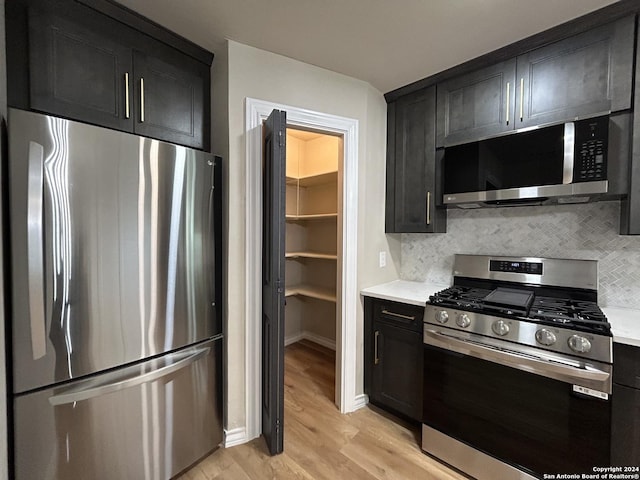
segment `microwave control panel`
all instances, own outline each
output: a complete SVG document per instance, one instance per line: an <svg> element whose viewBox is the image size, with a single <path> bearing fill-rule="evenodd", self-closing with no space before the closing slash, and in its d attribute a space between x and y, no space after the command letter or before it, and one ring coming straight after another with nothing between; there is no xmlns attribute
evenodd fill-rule
<svg viewBox="0 0 640 480"><path fill-rule="evenodd" d="M608 130L609 124L608 117L604 116L575 122L574 176L573 177L574 182L580 182L604 180L607 178L607 164Z"/></svg>

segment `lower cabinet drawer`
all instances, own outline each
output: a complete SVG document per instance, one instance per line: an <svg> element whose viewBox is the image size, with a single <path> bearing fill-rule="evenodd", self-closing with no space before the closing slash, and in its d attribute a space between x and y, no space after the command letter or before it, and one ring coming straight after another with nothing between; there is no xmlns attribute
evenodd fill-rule
<svg viewBox="0 0 640 480"><path fill-rule="evenodd" d="M400 303L396 302L380 300L374 300L373 316L376 321L385 322L399 327L408 329L422 333L423 327L424 315L425 307Z"/></svg>

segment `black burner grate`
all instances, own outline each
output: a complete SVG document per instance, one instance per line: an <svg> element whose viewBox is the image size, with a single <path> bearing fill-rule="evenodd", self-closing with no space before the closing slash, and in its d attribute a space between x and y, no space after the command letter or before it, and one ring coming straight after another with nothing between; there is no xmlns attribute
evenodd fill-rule
<svg viewBox="0 0 640 480"><path fill-rule="evenodd" d="M595 302L581 301L548 297L536 297L529 311L529 317L533 319L539 320L560 326L566 326L573 327L580 330L606 333L610 333L610 326L604 314Z"/></svg>
<svg viewBox="0 0 640 480"><path fill-rule="evenodd" d="M544 324L573 329L586 332L610 334L610 326L604 314L595 302L554 297L536 296L530 290L497 288L493 290L456 285L437 293L429 298L430 304L510 317L539 322Z"/></svg>
<svg viewBox="0 0 640 480"><path fill-rule="evenodd" d="M461 286L452 286L429 297L431 303L445 306L469 308L481 310L482 308L482 300L492 291L487 289L483 289Z"/></svg>

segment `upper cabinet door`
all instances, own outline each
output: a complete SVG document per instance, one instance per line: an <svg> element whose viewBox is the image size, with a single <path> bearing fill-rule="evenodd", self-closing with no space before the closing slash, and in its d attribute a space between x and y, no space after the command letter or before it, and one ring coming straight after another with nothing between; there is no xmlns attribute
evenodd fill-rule
<svg viewBox="0 0 640 480"><path fill-rule="evenodd" d="M515 75L516 61L512 59L444 82L437 85L438 120L437 125L437 147L464 143L495 135L513 128L515 101Z"/></svg>
<svg viewBox="0 0 640 480"><path fill-rule="evenodd" d="M631 108L634 25L634 17L628 17L620 20L532 51L517 58L517 115L515 128L572 120L581 117L587 117Z"/></svg>
<svg viewBox="0 0 640 480"><path fill-rule="evenodd" d="M134 88L135 96L136 119L134 133L202 149L208 147L203 141L209 136L205 134L205 128L209 129L209 122L205 120L205 101L208 105L209 99L204 99L209 71L198 62L187 57L176 58L175 62L170 63L148 55L134 51L135 84Z"/></svg>
<svg viewBox="0 0 640 480"><path fill-rule="evenodd" d="M87 16L84 23L70 21L53 13L31 9L29 15L30 106L34 109L73 119L81 119L88 122L122 130L130 130L132 126L131 104L127 112L127 94L132 81L132 51L101 32L109 26L99 22L94 22L92 17Z"/></svg>
<svg viewBox="0 0 640 480"><path fill-rule="evenodd" d="M428 233L443 232L446 227L446 210L435 207L441 202L436 161L435 138L435 87L431 87L398 99L393 112L394 116L392 128L394 151L389 151L387 183L387 215L391 217L387 219L387 233L424 232Z"/></svg>

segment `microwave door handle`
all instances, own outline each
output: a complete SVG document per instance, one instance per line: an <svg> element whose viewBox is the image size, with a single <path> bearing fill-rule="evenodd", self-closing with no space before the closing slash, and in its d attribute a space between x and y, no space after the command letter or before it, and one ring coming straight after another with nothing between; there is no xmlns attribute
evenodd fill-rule
<svg viewBox="0 0 640 480"><path fill-rule="evenodd" d="M517 352L501 350L489 346L477 344L432 330L424 330L424 343L430 345L466 355L515 368L520 370L563 381L567 383L579 383L584 382L603 383L599 386L601 390L610 390L610 373L587 366L581 368L556 362L550 362L543 359L518 354Z"/></svg>
<svg viewBox="0 0 640 480"><path fill-rule="evenodd" d="M44 173L44 149L42 145L30 140L28 150L27 212L27 238L28 292L29 318L33 359L38 360L46 355L46 336L44 294L44 256L43 252L44 238L43 232L44 228L43 205Z"/></svg>
<svg viewBox="0 0 640 480"><path fill-rule="evenodd" d="M564 146L563 169L563 184L571 184L573 181L575 147L575 125L572 121L564 124Z"/></svg>

